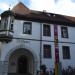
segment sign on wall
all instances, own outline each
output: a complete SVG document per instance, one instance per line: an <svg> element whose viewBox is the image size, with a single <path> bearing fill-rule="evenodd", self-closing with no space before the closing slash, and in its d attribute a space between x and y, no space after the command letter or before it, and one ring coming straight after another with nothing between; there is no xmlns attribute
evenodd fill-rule
<svg viewBox="0 0 75 75"><path fill-rule="evenodd" d="M57 25L54 25L54 39L55 51L55 75L58 75L59 74L58 69L59 71L59 52L58 39L58 29Z"/></svg>

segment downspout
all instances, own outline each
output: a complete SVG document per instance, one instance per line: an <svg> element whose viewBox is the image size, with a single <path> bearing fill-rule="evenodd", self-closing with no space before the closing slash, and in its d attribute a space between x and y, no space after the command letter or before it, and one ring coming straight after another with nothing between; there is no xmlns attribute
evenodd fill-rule
<svg viewBox="0 0 75 75"><path fill-rule="evenodd" d="M40 23L40 67L42 64L42 23Z"/></svg>

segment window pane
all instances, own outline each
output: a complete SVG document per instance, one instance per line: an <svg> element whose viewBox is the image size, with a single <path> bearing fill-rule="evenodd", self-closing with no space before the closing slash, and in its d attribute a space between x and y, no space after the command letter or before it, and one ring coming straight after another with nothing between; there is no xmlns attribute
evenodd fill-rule
<svg viewBox="0 0 75 75"><path fill-rule="evenodd" d="M29 22L24 22L23 27L23 33L26 34L31 34L31 23Z"/></svg>
<svg viewBox="0 0 75 75"><path fill-rule="evenodd" d="M9 30L13 31L14 19L15 18L11 17L10 22Z"/></svg>
<svg viewBox="0 0 75 75"><path fill-rule="evenodd" d="M14 21L14 19L12 17L10 20L10 23L13 23Z"/></svg>
<svg viewBox="0 0 75 75"><path fill-rule="evenodd" d="M13 31L13 24L11 24L9 28L9 30Z"/></svg>
<svg viewBox="0 0 75 75"><path fill-rule="evenodd" d="M5 18L4 21L4 25L3 29L6 30L7 30L8 22L7 18Z"/></svg>
<svg viewBox="0 0 75 75"><path fill-rule="evenodd" d="M4 24L4 28L2 29L6 30L6 26L7 28L5 21Z"/></svg>
<svg viewBox="0 0 75 75"><path fill-rule="evenodd" d="M68 28L66 27L61 27L61 34L63 38L68 38Z"/></svg>
<svg viewBox="0 0 75 75"><path fill-rule="evenodd" d="M51 35L50 30L50 25L48 25L44 24L43 27L43 35L46 36L50 36Z"/></svg>
<svg viewBox="0 0 75 75"><path fill-rule="evenodd" d="M43 53L44 57L45 58L51 58L51 46L49 45L44 45L43 48L44 52L43 50L44 55Z"/></svg>
<svg viewBox="0 0 75 75"><path fill-rule="evenodd" d="M68 46L62 46L63 54L63 59L70 59L70 50Z"/></svg>

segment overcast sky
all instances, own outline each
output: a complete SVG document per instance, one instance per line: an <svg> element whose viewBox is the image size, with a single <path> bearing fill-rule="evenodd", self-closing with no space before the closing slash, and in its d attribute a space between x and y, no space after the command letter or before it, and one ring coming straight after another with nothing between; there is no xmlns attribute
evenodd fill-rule
<svg viewBox="0 0 75 75"><path fill-rule="evenodd" d="M24 3L24 5L25 5L29 8L34 10L38 10L41 11L46 10L48 12L60 14L72 16L75 16L75 0L0 0L0 13L2 13L4 11L9 9L10 6L11 8L15 5L20 1Z"/></svg>

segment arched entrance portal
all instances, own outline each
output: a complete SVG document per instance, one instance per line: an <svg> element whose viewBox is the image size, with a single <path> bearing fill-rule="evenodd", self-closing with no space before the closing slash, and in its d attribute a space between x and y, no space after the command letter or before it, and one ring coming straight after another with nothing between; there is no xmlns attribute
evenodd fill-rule
<svg viewBox="0 0 75 75"><path fill-rule="evenodd" d="M21 74L25 74L29 73L34 74L35 64L35 62L33 54L28 50L24 48L19 48L21 49L18 49L14 51L10 54L9 59L8 72L9 74L12 73L10 74L14 73Z"/></svg>
<svg viewBox="0 0 75 75"><path fill-rule="evenodd" d="M19 57L18 60L18 73L22 74L26 73L24 74L28 73L28 67L29 63L28 65L28 60L26 56L24 55L23 55Z"/></svg>

